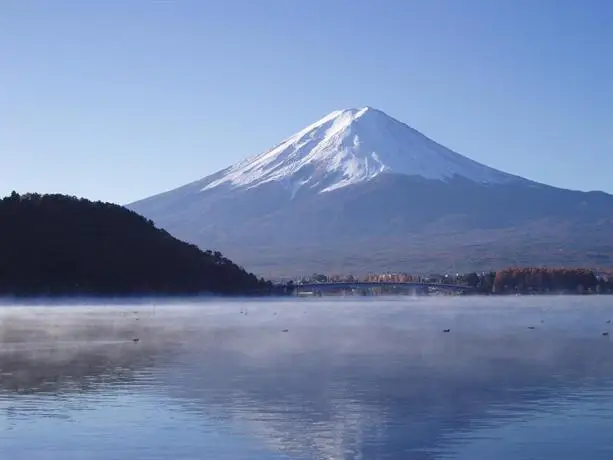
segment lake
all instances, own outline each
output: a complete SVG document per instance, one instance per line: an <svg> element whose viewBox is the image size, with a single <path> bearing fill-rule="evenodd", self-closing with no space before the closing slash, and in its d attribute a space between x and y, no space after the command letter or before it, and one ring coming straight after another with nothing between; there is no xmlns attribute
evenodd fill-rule
<svg viewBox="0 0 613 460"><path fill-rule="evenodd" d="M67 306L0 307L0 459L56 460L223 459L273 460L278 459L532 459L613 459L613 326L613 297L533 297L332 298L235 301L203 301L198 303Z"/></svg>

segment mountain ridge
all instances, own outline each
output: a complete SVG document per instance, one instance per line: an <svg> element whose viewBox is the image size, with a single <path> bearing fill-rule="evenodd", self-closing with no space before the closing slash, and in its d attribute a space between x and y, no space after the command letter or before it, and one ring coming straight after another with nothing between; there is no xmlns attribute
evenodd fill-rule
<svg viewBox="0 0 613 460"><path fill-rule="evenodd" d="M92 296L96 297L153 295L158 296L211 294L242 295L269 290L269 286L219 253L203 251L192 245L178 240L143 217L118 205L92 201L64 195L13 194L0 200L0 218L5 224L0 229L0 296L34 297L57 296Z"/></svg>
<svg viewBox="0 0 613 460"><path fill-rule="evenodd" d="M603 192L576 192L538 183L485 166L448 149L382 112L371 108L335 111L285 139L275 147L185 186L133 203L129 207L151 219L177 237L204 247L215 247L258 273L292 274L316 271L429 270L459 267L466 269L496 268L514 264L519 258L532 265L563 264L600 265L613 264L613 197ZM373 152L377 154L378 162L367 163Z"/></svg>

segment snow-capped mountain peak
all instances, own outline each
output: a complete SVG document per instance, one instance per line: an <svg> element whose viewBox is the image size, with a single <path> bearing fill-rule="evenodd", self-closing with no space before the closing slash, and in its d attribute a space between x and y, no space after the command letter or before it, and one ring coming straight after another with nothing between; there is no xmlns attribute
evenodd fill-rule
<svg viewBox="0 0 613 460"><path fill-rule="evenodd" d="M270 182L278 182L285 186L293 196L300 188L307 187L322 193L370 180L382 174L395 174L419 176L429 179L446 180L456 175L480 183L502 183L518 178L488 167L456 153L431 140L419 132L376 109L364 107L335 111L288 138L272 149L226 169L202 190L208 190L224 184L242 188L252 188Z"/></svg>

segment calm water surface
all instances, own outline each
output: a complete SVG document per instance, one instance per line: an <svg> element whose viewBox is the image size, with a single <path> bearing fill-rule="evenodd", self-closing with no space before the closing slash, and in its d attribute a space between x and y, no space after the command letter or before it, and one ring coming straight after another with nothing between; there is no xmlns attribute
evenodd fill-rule
<svg viewBox="0 0 613 460"><path fill-rule="evenodd" d="M613 297L430 298L316 299L129 306L0 307L0 459L89 459L93 460L154 459L500 459L613 459L613 326Z"/></svg>

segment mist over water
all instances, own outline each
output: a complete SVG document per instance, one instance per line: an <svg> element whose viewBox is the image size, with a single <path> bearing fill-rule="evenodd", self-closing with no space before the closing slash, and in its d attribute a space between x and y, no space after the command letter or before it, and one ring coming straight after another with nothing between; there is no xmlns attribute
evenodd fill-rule
<svg viewBox="0 0 613 460"><path fill-rule="evenodd" d="M613 410L613 332L613 301L608 297L561 297L557 297L284 299L116 305L28 306L0 307L0 458L42 459L356 459L518 459L613 458L613 442L609 441Z"/></svg>

